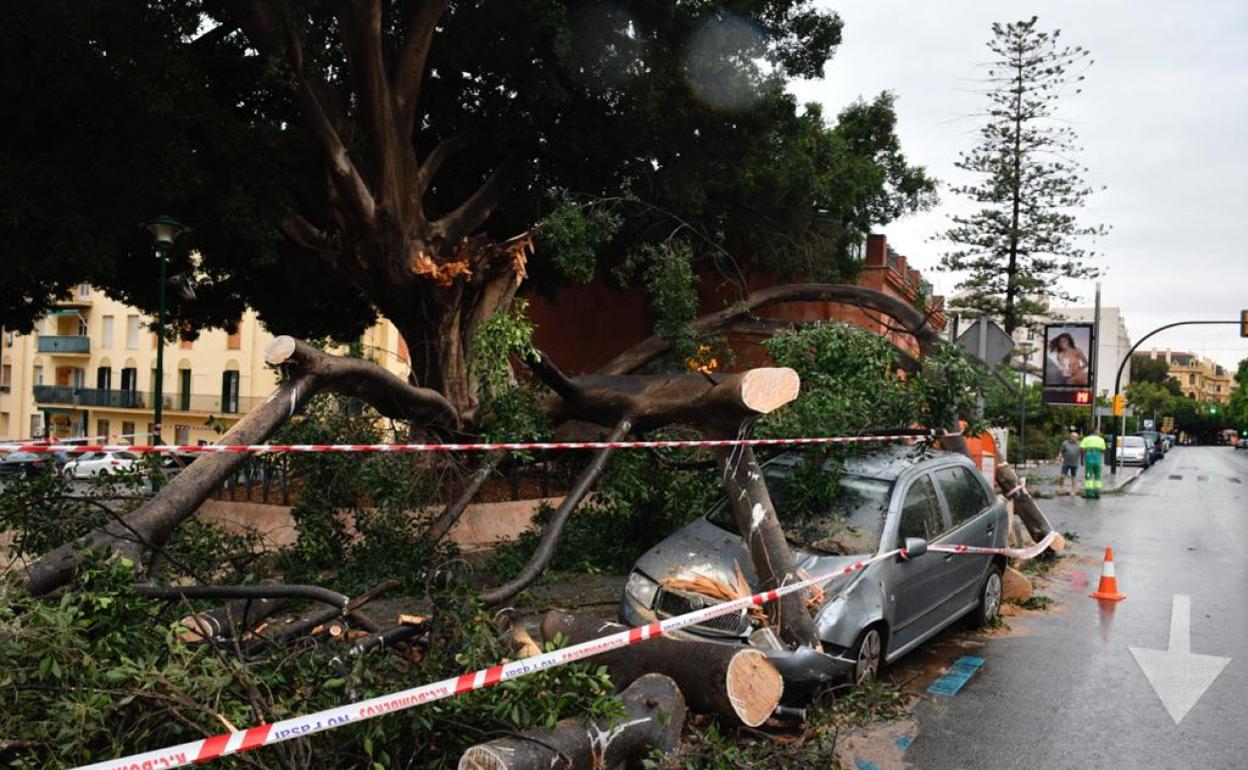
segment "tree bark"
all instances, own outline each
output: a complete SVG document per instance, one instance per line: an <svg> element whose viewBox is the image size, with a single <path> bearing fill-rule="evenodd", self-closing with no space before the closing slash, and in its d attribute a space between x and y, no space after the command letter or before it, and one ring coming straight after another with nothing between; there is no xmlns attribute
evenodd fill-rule
<svg viewBox="0 0 1248 770"><path fill-rule="evenodd" d="M1038 543L1052 531L1052 526L1027 490L1021 483L1012 466L999 460L995 467L995 479L1002 493L1013 502L1014 514L1022 521L1033 541ZM1064 550L1065 540L1059 533L1049 548L1057 552Z"/></svg>
<svg viewBox="0 0 1248 770"><path fill-rule="evenodd" d="M261 599L240 599L211 610L192 614L183 618L179 624L187 630L179 634L183 641L190 643L201 642L211 638L224 639L239 639L286 604L283 598L263 598Z"/></svg>
<svg viewBox="0 0 1248 770"><path fill-rule="evenodd" d="M736 724L756 727L764 723L779 705L783 691L783 680L779 672L763 653L753 648L710 642L678 640L659 637L646 642L598 654L592 659L595 664L606 666L616 687L623 688L648 673L658 673L672 678L678 685L692 712L714 714ZM626 630L626 626L554 609L541 622L542 637L549 643L562 634L572 645Z"/></svg>
<svg viewBox="0 0 1248 770"><path fill-rule="evenodd" d="M554 727L526 730L518 736L501 738L469 748L458 763L459 770L612 770L636 766L653 751L670 752L678 745L686 711L682 692L670 678L657 674L648 674L634 681L621 695L626 715L620 718L599 720L588 724L577 718L563 720Z"/></svg>
<svg viewBox="0 0 1248 770"><path fill-rule="evenodd" d="M706 431L735 435L743 422L771 412L796 398L800 388L800 379L794 370L786 368L759 368L733 374L653 376L627 375L591 375L569 378L556 368L544 355L530 364L532 370L562 399L553 408L557 420L579 420L609 427L626 418L632 421L635 430L642 432L674 424L692 425Z"/></svg>
<svg viewBox="0 0 1248 770"><path fill-rule="evenodd" d="M739 446L716 450L727 500L732 509L740 532L748 546L753 567L765 590L773 590L787 583L799 580L791 550L777 517L752 446ZM813 619L806 607L803 595L799 592L784 596L768 607L783 640L792 645L800 645L820 649L820 643Z"/></svg>
<svg viewBox="0 0 1248 770"><path fill-rule="evenodd" d="M382 414L393 418L456 424L458 419L454 407L435 391L413 387L371 362L327 354L289 336L275 338L265 351L266 362L286 368L288 379L267 399L242 418L221 438L224 444L261 444L305 405L315 394L327 389L366 400ZM148 501L124 517L57 548L25 568L25 585L32 594L43 595L71 581L85 550L103 548L127 556L140 565L146 548L162 546L181 523L192 516L220 485L248 456L243 453L213 453L204 455L190 465Z"/></svg>
<svg viewBox="0 0 1248 770"><path fill-rule="evenodd" d="M590 463L564 498L546 526L537 548L527 564L515 578L503 585L483 592L479 598L488 606L495 606L507 601L525 589L542 574L552 559L563 529L575 508L588 494L603 472L614 450L609 447L597 451ZM628 435L632 426L630 421L626 418L621 420L607 437L606 441L618 441Z"/></svg>

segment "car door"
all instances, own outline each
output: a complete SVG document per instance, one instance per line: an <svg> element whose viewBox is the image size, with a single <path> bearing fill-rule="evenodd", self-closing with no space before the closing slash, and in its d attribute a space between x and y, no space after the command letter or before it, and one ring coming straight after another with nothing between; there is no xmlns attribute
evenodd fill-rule
<svg viewBox="0 0 1248 770"><path fill-rule="evenodd" d="M954 585L941 553L928 553L894 563L889 571L888 595L892 611L889 652L903 648L925 636L941 619L938 609L948 600ZM908 537L921 538L931 543L939 542L948 528L943 508L930 474L922 473L913 478L899 494L900 504L898 511L894 547L900 547Z"/></svg>
<svg viewBox="0 0 1248 770"><path fill-rule="evenodd" d="M980 547L993 547L997 541L998 529L1007 526L1001 519L1001 513L977 472L962 465L951 465L932 471L932 477L949 516L951 529L944 543ZM953 601L955 610L966 608L977 601L980 585L992 559L991 555L945 554L942 559L950 573L955 587Z"/></svg>

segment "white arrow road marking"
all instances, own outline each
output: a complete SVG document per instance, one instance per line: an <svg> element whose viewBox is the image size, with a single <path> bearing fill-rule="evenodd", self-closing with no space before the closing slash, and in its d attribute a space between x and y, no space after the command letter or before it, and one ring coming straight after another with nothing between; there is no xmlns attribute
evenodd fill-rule
<svg viewBox="0 0 1248 770"><path fill-rule="evenodd" d="M1202 696L1229 662L1230 658L1190 653L1190 596L1175 594L1173 599L1168 650L1163 651L1136 647L1128 648L1176 725L1181 721Z"/></svg>

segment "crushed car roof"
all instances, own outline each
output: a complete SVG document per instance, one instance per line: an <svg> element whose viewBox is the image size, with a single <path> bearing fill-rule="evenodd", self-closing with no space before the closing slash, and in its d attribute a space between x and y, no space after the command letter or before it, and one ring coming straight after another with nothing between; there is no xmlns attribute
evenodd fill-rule
<svg viewBox="0 0 1248 770"><path fill-rule="evenodd" d="M846 457L843 462L845 473L891 481L894 480L906 470L922 462L943 457L960 457L960 454L933 449L926 445L920 444L912 446L894 446L872 450ZM788 452L770 461L768 465L793 465L800 461L802 455L798 452Z"/></svg>

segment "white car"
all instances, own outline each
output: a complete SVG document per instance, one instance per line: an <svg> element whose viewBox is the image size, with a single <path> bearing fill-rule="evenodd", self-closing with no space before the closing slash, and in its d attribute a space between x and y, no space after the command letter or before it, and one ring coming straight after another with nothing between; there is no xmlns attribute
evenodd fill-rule
<svg viewBox="0 0 1248 770"><path fill-rule="evenodd" d="M118 473L131 470L138 458L135 454L128 452L90 452L69 461L64 467L63 472L65 476L76 479L83 479L106 474Z"/></svg>
<svg viewBox="0 0 1248 770"><path fill-rule="evenodd" d="M1144 437L1134 435L1120 436L1117 440L1117 452L1118 462L1125 465L1139 465L1146 468L1149 464L1147 443Z"/></svg>

